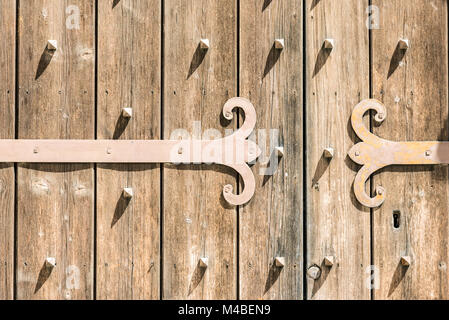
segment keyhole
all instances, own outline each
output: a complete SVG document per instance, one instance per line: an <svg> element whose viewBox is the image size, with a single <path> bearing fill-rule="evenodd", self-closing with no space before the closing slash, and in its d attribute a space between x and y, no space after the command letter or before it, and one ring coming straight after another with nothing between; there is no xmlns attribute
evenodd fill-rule
<svg viewBox="0 0 449 320"><path fill-rule="evenodd" d="M395 210L393 213L393 225L395 229L399 229L400 227L400 216L401 214L399 210Z"/></svg>

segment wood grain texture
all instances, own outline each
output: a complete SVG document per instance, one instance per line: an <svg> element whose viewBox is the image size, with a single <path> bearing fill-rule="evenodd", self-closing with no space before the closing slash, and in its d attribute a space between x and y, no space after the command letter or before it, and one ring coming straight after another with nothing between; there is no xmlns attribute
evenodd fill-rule
<svg viewBox="0 0 449 320"><path fill-rule="evenodd" d="M122 0L118 1L98 1L98 139L160 139L161 101L161 0L146 1ZM97 171L97 299L159 299L160 266L160 164L127 164L111 165L99 164ZM123 199L122 192L125 187L132 187L135 196L130 200ZM133 116L128 121L121 116L121 111L124 107L133 109Z"/></svg>
<svg viewBox="0 0 449 320"><path fill-rule="evenodd" d="M381 15L380 30L373 30L373 44L372 48L373 66L373 96L385 104L388 114L386 121L379 127L374 129L375 134L389 140L403 141L448 140L448 110L447 1L394 0L384 1L374 0L373 4L379 7ZM387 191L387 199L382 207L374 211L373 227L374 239L374 263L380 270L380 289L374 292L375 299L448 299L448 215L448 169L444 166L411 166L409 167L395 167L385 170L374 178L374 185L382 185ZM404 53L397 49L399 38L407 38L410 42L410 48ZM410 268L406 268L400 265L400 258L405 255L410 256L412 260ZM396 228L393 222L393 214L400 214L400 222Z"/></svg>
<svg viewBox="0 0 449 320"><path fill-rule="evenodd" d="M21 2L19 12L19 111L18 128L19 138L90 139L94 137L94 3L88 0L65 1L32 0ZM17 299L91 299L93 295L93 202L94 186L92 165L37 165L19 164L18 172L17 219ZM66 24L68 5L75 5L81 10L80 29L67 29ZM46 50L47 40L58 40L58 50L53 53ZM56 266L52 268L45 267L46 258L55 258Z"/></svg>
<svg viewBox="0 0 449 320"><path fill-rule="evenodd" d="M258 164L253 167L257 183L256 194L249 204L240 209L240 243L240 299L302 299L303 295L303 226L302 222L303 212L303 158L302 154L303 102L303 67L303 9L301 1L285 0L272 2L251 0L252 1L240 1L240 80L241 96L251 99L257 110L257 142L264 152ZM278 146L283 146L285 155L279 161L273 150ZM284 257L286 263L283 269L275 266L275 257ZM281 52L274 47L275 39L284 39L284 48Z"/></svg>
<svg viewBox="0 0 449 320"><path fill-rule="evenodd" d="M227 184L236 184L236 173L226 168L215 165L183 165L179 166L167 165L164 169L163 186L164 198L163 229L163 299L235 299L237 294L236 253L236 209L227 205L222 196L222 187ZM236 1L182 0L165 0L164 25L164 138L178 138L176 129L184 129L189 135L199 138L214 133L207 129L215 129L215 133L223 135L225 126L232 127L221 115L223 105L230 98L236 96L237 79L236 66L237 16ZM202 38L209 39L211 48L207 51L203 51L198 47ZM208 269L199 268L200 257L208 257ZM201 121L201 128L195 126L194 121Z"/></svg>
<svg viewBox="0 0 449 320"><path fill-rule="evenodd" d="M370 299L370 292L365 283L370 274L365 273L370 264L370 211L360 206L354 198L352 186L356 171L358 167L345 157L356 140L349 121L353 107L361 100L369 97L369 30L365 27L367 1L354 0L336 1L321 1L307 0L306 38L307 66L306 110L307 118L307 187L307 254L306 267L318 266L321 270L321 278L314 280L307 276L307 298L312 299ZM334 147L335 157L330 161L323 156L324 148ZM330 269L323 264L325 256L335 256L335 265ZM334 39L335 45L331 52L323 47L324 39Z"/></svg>
<svg viewBox="0 0 449 320"><path fill-rule="evenodd" d="M389 115L381 126L371 123L375 135L394 141L448 140L448 5L446 0L197 0L0 0L0 139L15 139L16 127L19 139L93 139L138 140L218 137L242 123L242 116L229 124L220 113L226 100L237 95L250 99L257 111L256 139L264 154L253 168L257 183L256 195L247 205L237 208L228 205L221 193L225 184L237 185L236 172L218 165L177 165L139 164L17 164L17 177L12 163L0 163L0 299L19 299L94 299L134 299L370 299L372 293L374 299L448 299L449 172L446 166L411 166L386 168L372 178L371 186L382 185L388 192L382 208L370 210L357 203L351 186L359 167L346 156L357 140L348 120L356 104L370 95L384 103ZM371 3L379 8L380 28L372 30L370 53L367 7ZM7 162L19 158L18 153L31 147L27 142L18 149L3 153ZM372 292L368 287L372 263L381 286ZM316 281L305 275L309 267L320 267L321 275ZM133 108L133 117L127 120L119 115L123 107ZM411 41L406 53L397 47L400 37ZM133 188L134 197L128 201L121 196L124 187ZM335 150L333 160L325 159L322 151L330 146ZM325 38L335 39L332 52L323 49ZM278 160L272 148L283 145L285 155ZM58 40L55 53L46 49L48 40ZM275 39L284 39L284 50L274 49ZM399 263L402 256L411 257L408 269ZM200 39L209 39L209 50L199 48ZM73 26L77 8L80 13L80 27ZM325 256L335 258L331 268L325 266ZM207 258L207 268L201 268L200 258ZM276 268L275 258L286 264ZM54 268L45 261L55 259Z"/></svg>
<svg viewBox="0 0 449 320"><path fill-rule="evenodd" d="M14 138L15 132L15 63L16 41L15 37L16 23L16 0L0 2L0 43L2 43L0 50L0 104L1 108L0 127L0 139L9 139ZM13 298L14 248L14 164L1 164L0 167L0 300L8 300Z"/></svg>

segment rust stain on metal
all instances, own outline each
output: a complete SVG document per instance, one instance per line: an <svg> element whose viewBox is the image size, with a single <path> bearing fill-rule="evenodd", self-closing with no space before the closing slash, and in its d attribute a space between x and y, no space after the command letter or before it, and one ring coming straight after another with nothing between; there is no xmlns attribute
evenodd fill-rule
<svg viewBox="0 0 449 320"><path fill-rule="evenodd" d="M357 199L361 204L367 207L373 208L381 206L386 198L386 190L379 186L376 189L376 196L370 197L366 192L365 185L370 176L379 170L388 166L395 165L426 165L449 164L449 142L428 141L420 142L395 142L383 139L378 137L369 131L363 124L363 116L368 111L373 109L376 113L375 120L380 123L386 119L387 112L385 107L381 102L372 99L363 101L356 106L351 117L352 126L356 134L362 141L353 147L348 154L351 159L358 164L363 166L356 176L354 183L354 192Z"/></svg>

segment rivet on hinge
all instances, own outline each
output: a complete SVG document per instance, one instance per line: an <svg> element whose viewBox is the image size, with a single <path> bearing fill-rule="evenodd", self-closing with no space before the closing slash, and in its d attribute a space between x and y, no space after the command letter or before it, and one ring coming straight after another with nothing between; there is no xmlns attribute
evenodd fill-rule
<svg viewBox="0 0 449 320"><path fill-rule="evenodd" d="M199 264L200 268L203 268L204 269L208 267L208 258L204 257L202 257L201 259L200 257Z"/></svg>
<svg viewBox="0 0 449 320"><path fill-rule="evenodd" d="M131 118L133 114L133 112L132 108L123 108L122 111L122 117L125 118Z"/></svg>
<svg viewBox="0 0 449 320"><path fill-rule="evenodd" d="M275 44L275 49L279 50L283 50L285 46L285 44L284 39L275 39L274 46Z"/></svg>
<svg viewBox="0 0 449 320"><path fill-rule="evenodd" d="M227 111L224 115L227 120L232 120L233 116L232 112Z"/></svg>
<svg viewBox="0 0 449 320"><path fill-rule="evenodd" d="M134 189L127 187L123 189L123 193L122 193L124 198L127 199L131 199L133 196L133 190Z"/></svg>
<svg viewBox="0 0 449 320"><path fill-rule="evenodd" d="M334 39L329 38L324 40L324 48L330 50L334 49L335 43Z"/></svg>
<svg viewBox="0 0 449 320"><path fill-rule="evenodd" d="M233 190L233 187L230 185L225 185L224 189L223 187L223 192L227 194L231 194Z"/></svg>
<svg viewBox="0 0 449 320"><path fill-rule="evenodd" d="M283 257L276 257L275 260L275 266L278 268L283 268L285 265L285 258Z"/></svg>
<svg viewBox="0 0 449 320"><path fill-rule="evenodd" d="M47 45L47 49L50 51L56 51L58 47L58 43L57 40L48 40Z"/></svg>
<svg viewBox="0 0 449 320"><path fill-rule="evenodd" d="M174 163L185 162L196 165L202 163L215 163L233 169L242 179L242 187L239 193L223 192L224 200L228 203L236 206L248 203L254 195L257 185L253 171L248 163L253 164L261 154L261 150L255 142L247 139L253 131L256 124L257 116L255 108L249 100L242 98L232 98L227 101L223 107L222 115L230 115L237 106L242 110L241 128L231 135L221 139L193 139L188 141L170 140L118 140L115 132L112 140L41 140L39 143L31 139L9 139L0 141L0 163L31 163L35 162L46 163L52 163L56 161L64 163ZM122 124L126 124L119 112L123 104L115 115L121 118L118 124L119 132L123 130ZM42 148L44 156L33 155L33 151L36 146ZM174 158L172 154L181 151L180 147L186 148L183 156L178 155ZM201 152L197 152L193 158L187 156L198 146ZM118 194L120 205L123 200L122 195ZM1 152L1 151L14 149L17 152ZM225 154L233 157L224 157ZM209 148L208 152L204 151Z"/></svg>
<svg viewBox="0 0 449 320"><path fill-rule="evenodd" d="M381 196L385 193L385 189L383 187L379 186L377 186L376 191L377 195Z"/></svg>
<svg viewBox="0 0 449 320"><path fill-rule="evenodd" d="M204 50L208 50L210 48L210 44L209 39L201 39L200 42L200 48Z"/></svg>
<svg viewBox="0 0 449 320"><path fill-rule="evenodd" d="M375 121L378 122L383 122L385 119L385 114L381 112L379 112L375 117Z"/></svg>

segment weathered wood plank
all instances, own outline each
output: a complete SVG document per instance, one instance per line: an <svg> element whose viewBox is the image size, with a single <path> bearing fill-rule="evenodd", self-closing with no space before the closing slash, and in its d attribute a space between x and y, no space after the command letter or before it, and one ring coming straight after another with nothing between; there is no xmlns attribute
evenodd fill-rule
<svg viewBox="0 0 449 320"><path fill-rule="evenodd" d="M9 139L14 138L15 132L15 64L16 42L15 36L16 24L16 0L0 2L0 43L2 43L0 50L0 104L1 108L0 129L0 139ZM13 299L14 247L14 164L1 164L0 167L0 300Z"/></svg>
<svg viewBox="0 0 449 320"><path fill-rule="evenodd" d="M258 142L264 153L259 164L253 167L256 176L257 186L256 194L249 204L240 209L240 299L303 299L303 221L303 155L302 151L303 141L303 80L303 9L301 1L288 0L268 2L252 0L240 2L240 56L240 72L241 96L248 98L254 103L257 113ZM285 154L279 161L273 149L278 146L283 146ZM284 50L277 50L274 46L275 39L284 39ZM275 257L284 257L285 264L284 268L276 267Z"/></svg>
<svg viewBox="0 0 449 320"><path fill-rule="evenodd" d="M380 30L373 30L373 96L385 104L388 112L387 120L379 127L374 130L375 134L387 139L401 141L448 140L448 87L447 1L397 0L382 1L376 0L372 2L380 9L381 20ZM374 263L380 270L380 290L376 290L374 294L375 299L448 299L448 293L448 216L449 203L448 194L448 167L438 166L433 167L419 166L417 167L399 167L385 170L374 178L374 186L381 185L388 191L387 199L382 207L374 211ZM399 38L407 38L410 42L410 48L404 53L397 49ZM400 265L400 260L403 255L411 256L411 266L407 268ZM395 214L401 216L396 227L393 218Z"/></svg>
<svg viewBox="0 0 449 320"><path fill-rule="evenodd" d="M309 299L370 299L370 292L365 280L370 276L365 272L370 264L370 210L361 207L356 201L351 187L358 167L345 157L355 141L354 134L348 124L353 107L361 100L369 97L369 31L365 25L368 1L353 0L339 1L321 1L307 0L306 38L307 66L306 112L307 116L307 241L307 269L315 265L321 269L321 276L316 281L307 276L307 295ZM335 265L331 268L324 266L325 256L335 256ZM333 50L325 49L323 43L327 38L334 39L335 45ZM324 150L329 147L334 148L334 159L325 159Z"/></svg>
<svg viewBox="0 0 449 320"><path fill-rule="evenodd" d="M44 0L21 1L19 12L19 111L18 128L19 138L94 139L94 2L87 0L61 1ZM17 216L17 299L91 299L93 295L93 202L94 186L92 165L37 165L19 164L18 173ZM70 4L80 12L79 27L66 21L74 11L66 13ZM48 40L58 40L58 48L54 53L46 49ZM57 264L53 267L45 261L48 257Z"/></svg>
<svg viewBox="0 0 449 320"><path fill-rule="evenodd" d="M231 170L216 165L192 166L179 166L167 165L164 169L163 185L164 195L163 234L163 299L236 299L236 233L236 209L227 205L221 195L223 186L227 184L236 184L235 173ZM182 128L191 135L197 137L208 134L205 130L213 128L223 135L224 131L221 114L222 108L227 99L236 95L236 65L237 60L236 51L237 36L236 25L236 1L182 0L169 0L165 2L164 22L165 45L164 53L164 138L168 139L173 133L177 139L176 130ZM202 37L210 40L210 50L202 51L199 44ZM205 270L198 265L200 257L208 257L208 266ZM193 121L201 121L201 128L196 127Z"/></svg>
<svg viewBox="0 0 449 320"><path fill-rule="evenodd" d="M119 1L98 1L98 139L160 139L161 55L161 0L143 1L123 0ZM160 265L160 164L122 164L120 165L98 165L97 182L97 299L159 299ZM133 198L127 201L122 195L123 188L131 187L134 194ZM122 108L133 108L133 117L127 120L121 116Z"/></svg>

